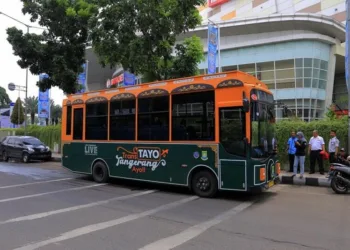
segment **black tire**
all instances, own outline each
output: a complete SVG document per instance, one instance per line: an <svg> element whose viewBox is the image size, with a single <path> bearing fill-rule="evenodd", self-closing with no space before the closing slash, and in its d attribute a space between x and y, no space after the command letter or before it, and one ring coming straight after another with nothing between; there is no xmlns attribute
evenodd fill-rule
<svg viewBox="0 0 350 250"><path fill-rule="evenodd" d="M109 178L109 174L107 166L102 162L99 161L94 164L92 170L92 176L95 182L100 183L105 183L107 182Z"/></svg>
<svg viewBox="0 0 350 250"><path fill-rule="evenodd" d="M214 174L206 170L202 170L194 174L191 181L191 187L193 192L200 197L206 198L210 198L215 196L217 194L218 188L218 184L217 179Z"/></svg>
<svg viewBox="0 0 350 250"><path fill-rule="evenodd" d="M29 163L30 161L30 157L28 153L24 152L22 155L22 162L25 163Z"/></svg>
<svg viewBox="0 0 350 250"><path fill-rule="evenodd" d="M4 150L2 153L2 160L5 162L7 162L9 159L7 152Z"/></svg>
<svg viewBox="0 0 350 250"><path fill-rule="evenodd" d="M348 191L348 186L343 183L339 178L335 177L334 177L331 182L331 187L335 193L340 194L346 194Z"/></svg>

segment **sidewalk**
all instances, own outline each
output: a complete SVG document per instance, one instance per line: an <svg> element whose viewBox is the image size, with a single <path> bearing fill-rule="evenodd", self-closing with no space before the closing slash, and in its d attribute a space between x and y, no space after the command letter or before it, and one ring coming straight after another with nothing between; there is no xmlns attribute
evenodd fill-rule
<svg viewBox="0 0 350 250"><path fill-rule="evenodd" d="M55 162L61 162L61 158L62 158L61 154L56 153L52 153L52 161Z"/></svg>
<svg viewBox="0 0 350 250"><path fill-rule="evenodd" d="M305 173L303 179L298 178L301 175L297 174L293 179L292 177L293 173L285 172L286 171L281 171L280 178L281 184L301 185L311 186L315 186L330 187L330 181L326 178L327 174L326 172L325 175L320 175L319 173L311 174Z"/></svg>

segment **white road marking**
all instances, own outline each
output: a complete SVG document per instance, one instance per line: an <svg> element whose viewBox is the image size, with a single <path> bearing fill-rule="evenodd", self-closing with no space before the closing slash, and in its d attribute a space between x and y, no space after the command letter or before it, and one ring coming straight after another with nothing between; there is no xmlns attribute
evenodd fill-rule
<svg viewBox="0 0 350 250"><path fill-rule="evenodd" d="M244 210L253 204L253 202L244 202L228 211L210 220L193 226L183 231L178 234L156 241L145 246L138 250L169 250L177 247L196 237L204 232L210 228L220 223L225 220L229 219L232 216Z"/></svg>
<svg viewBox="0 0 350 250"><path fill-rule="evenodd" d="M58 182L62 181L71 180L75 178L65 178L63 179L48 180L46 181L34 182L22 184L13 185L5 186L0 186L0 189L5 189L17 187L22 187L32 185L47 183L54 182Z"/></svg>
<svg viewBox="0 0 350 250"><path fill-rule="evenodd" d="M32 220L39 219L50 216L67 212L75 211L81 209L107 204L114 201L119 201L128 199L148 194L156 192L155 190L151 190L149 191L141 192L133 194L117 197L111 199L95 202L82 205L74 206L57 210L29 215L27 216L19 217L0 222L0 226L1 225L17 222L27 221Z"/></svg>
<svg viewBox="0 0 350 250"><path fill-rule="evenodd" d="M41 193L30 195L23 196L10 198L0 200L0 203L9 202L9 201L13 201L30 198L42 196L46 195L59 193L63 192L81 190L96 187L104 185L108 185L105 183L101 183L103 184L96 184L87 186L72 188L60 190L48 192Z"/></svg>
<svg viewBox="0 0 350 250"><path fill-rule="evenodd" d="M42 241L30 244L14 249L15 250L32 250L55 243L58 243L64 241L84 235L112 227L128 222L148 216L154 214L163 210L169 209L183 204L200 198L196 196L191 196L191 197L163 205L156 208L139 213L133 214L113 220L86 226L70 231L64 233L57 237Z"/></svg>

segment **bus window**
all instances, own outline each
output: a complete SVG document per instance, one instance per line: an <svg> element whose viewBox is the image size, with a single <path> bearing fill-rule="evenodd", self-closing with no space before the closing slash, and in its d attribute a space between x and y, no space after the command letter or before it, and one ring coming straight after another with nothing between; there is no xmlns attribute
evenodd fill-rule
<svg viewBox="0 0 350 250"><path fill-rule="evenodd" d="M110 135L109 140L135 140L135 113L136 99L132 99L134 100L130 100L112 101L110 103Z"/></svg>
<svg viewBox="0 0 350 250"><path fill-rule="evenodd" d="M73 111L74 118L73 116L74 121L73 126L73 140L82 140L83 138L83 108L74 108L74 113Z"/></svg>
<svg viewBox="0 0 350 250"><path fill-rule="evenodd" d="M207 92L191 93L185 94L173 95L172 100L172 140L194 140L213 141L215 140L214 119L214 91L205 91Z"/></svg>
<svg viewBox="0 0 350 250"><path fill-rule="evenodd" d="M169 96L161 96L163 97L142 98L138 99L138 140L169 141Z"/></svg>
<svg viewBox="0 0 350 250"><path fill-rule="evenodd" d="M66 109L66 115L67 113L66 122L66 135L71 135L71 131L72 115L72 106L67 106Z"/></svg>
<svg viewBox="0 0 350 250"><path fill-rule="evenodd" d="M246 149L244 139L246 134L245 123L245 113L242 108L232 107L228 108L220 108L220 141L227 152L231 154L242 156L246 156Z"/></svg>
<svg viewBox="0 0 350 250"><path fill-rule="evenodd" d="M102 102L98 103L92 103L86 104L86 116L85 125L86 129L85 138L87 140L107 140L107 136L108 114L108 102Z"/></svg>

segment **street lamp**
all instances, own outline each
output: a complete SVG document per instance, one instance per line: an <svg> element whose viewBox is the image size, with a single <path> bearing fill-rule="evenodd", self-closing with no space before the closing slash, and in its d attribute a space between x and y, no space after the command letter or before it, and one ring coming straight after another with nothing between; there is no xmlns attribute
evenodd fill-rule
<svg viewBox="0 0 350 250"><path fill-rule="evenodd" d="M0 15L3 15L23 25L27 28L27 34L29 33L29 29L32 28L41 29L45 30L45 28L38 27L32 26L31 26L20 21L15 18L12 17L0 11ZM26 68L26 74L25 91L25 99L27 99L28 91L27 93L28 85L28 74L29 70L30 69ZM26 124L27 116L27 110L25 106L25 136L27 133L27 122ZM15 86L19 86L21 88L25 88L22 86L12 84ZM22 91L24 90L20 90L18 91ZM9 86L10 88L10 83ZM13 90L15 90L14 88Z"/></svg>
<svg viewBox="0 0 350 250"><path fill-rule="evenodd" d="M26 93L27 95L27 88L23 86L17 85L13 83L9 83L8 85L8 89L11 91L19 90L18 91L18 98L20 98L20 91L22 91ZM18 105L18 125L20 125L20 105ZM24 123L26 127L26 125L27 118L25 115L25 119ZM25 105L24 106L25 108ZM26 111L26 108L25 109Z"/></svg>

